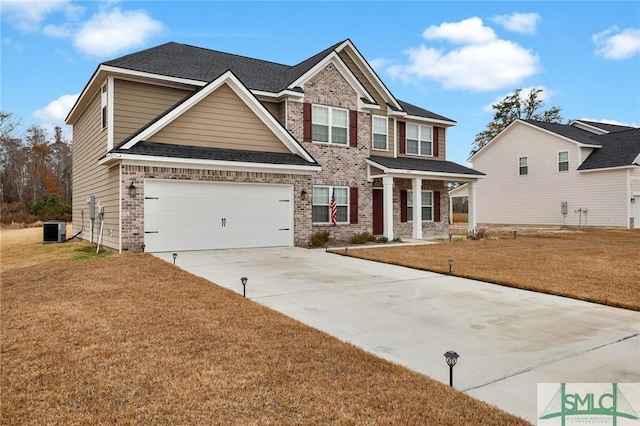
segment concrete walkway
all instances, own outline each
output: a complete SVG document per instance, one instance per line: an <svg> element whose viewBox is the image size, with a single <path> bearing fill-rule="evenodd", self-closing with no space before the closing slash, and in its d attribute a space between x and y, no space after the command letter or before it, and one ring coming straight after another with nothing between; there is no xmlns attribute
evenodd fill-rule
<svg viewBox="0 0 640 426"><path fill-rule="evenodd" d="M194 274L242 294L241 276L247 276L246 297L381 357L448 384L449 371L442 354L454 349L461 356L454 370L454 387L535 423L537 418L537 383L554 382L640 382L640 313L554 296L520 290L459 278L325 253L324 249L274 248L188 252L178 252L176 265ZM160 253L159 258L173 263L172 253Z"/></svg>

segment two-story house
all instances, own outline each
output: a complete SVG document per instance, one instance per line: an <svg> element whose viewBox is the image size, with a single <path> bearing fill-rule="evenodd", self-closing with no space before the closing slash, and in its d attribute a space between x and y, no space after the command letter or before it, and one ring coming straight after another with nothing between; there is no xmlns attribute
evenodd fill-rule
<svg viewBox="0 0 640 426"><path fill-rule="evenodd" d="M568 124L549 123L531 120L516 120L470 158L474 168L486 173L486 178L476 184L474 199L477 210L477 222L483 224L510 224L553 225L640 228L640 129L632 127L576 119ZM453 190L451 196L465 196L466 187Z"/></svg>
<svg viewBox="0 0 640 426"><path fill-rule="evenodd" d="M82 230L81 237L124 252L189 250L300 245L306 247L312 233L328 229L334 238L343 239L364 231L388 237L407 236L418 238L446 234L448 227L448 199L445 185L451 181L475 183L484 174L446 160L447 129L456 124L453 120L396 99L350 40L340 42L294 66L285 65L177 43L168 43L99 64L66 119L73 128L73 230Z"/></svg>

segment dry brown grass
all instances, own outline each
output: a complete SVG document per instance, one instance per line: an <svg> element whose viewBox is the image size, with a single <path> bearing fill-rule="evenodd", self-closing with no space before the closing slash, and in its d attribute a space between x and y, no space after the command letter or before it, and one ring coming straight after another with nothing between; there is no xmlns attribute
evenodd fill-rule
<svg viewBox="0 0 640 426"><path fill-rule="evenodd" d="M146 254L115 255L81 261L61 260L82 247L82 243L48 244L36 249L14 234L23 249L14 251L8 236L3 235L1 378L2 393L1 418L5 425L84 424L341 424L523 425L528 423L419 374L376 357L217 286ZM37 263L22 256L23 266L14 257L23 253L41 256Z"/></svg>
<svg viewBox="0 0 640 426"><path fill-rule="evenodd" d="M460 213L454 212L452 217L452 221L455 223L467 223L468 221L468 214L466 213Z"/></svg>
<svg viewBox="0 0 640 426"><path fill-rule="evenodd" d="M489 238L481 241L466 241L430 245L351 250L348 255L357 257L438 272L448 272L448 259L454 259L452 271L454 275L482 280L509 286L565 296L628 309L640 310L640 230L603 230L589 229L581 231L542 233L518 233L515 240L511 232L499 234L490 232ZM501 239L494 239L496 235Z"/></svg>

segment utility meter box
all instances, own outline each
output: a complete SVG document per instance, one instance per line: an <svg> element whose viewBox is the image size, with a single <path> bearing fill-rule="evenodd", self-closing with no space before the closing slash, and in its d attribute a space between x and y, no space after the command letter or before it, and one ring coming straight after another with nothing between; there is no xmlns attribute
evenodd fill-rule
<svg viewBox="0 0 640 426"><path fill-rule="evenodd" d="M564 216L565 215L568 213L568 202L564 201L562 202L561 203L561 212Z"/></svg>

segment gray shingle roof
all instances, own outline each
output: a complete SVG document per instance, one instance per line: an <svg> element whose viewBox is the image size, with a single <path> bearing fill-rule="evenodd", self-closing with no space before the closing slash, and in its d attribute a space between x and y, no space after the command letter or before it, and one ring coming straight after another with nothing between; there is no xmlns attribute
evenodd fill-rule
<svg viewBox="0 0 640 426"><path fill-rule="evenodd" d="M387 168L393 169L421 171L439 173L462 174L476 176L482 176L485 174L478 171L458 164L454 162L430 159L420 159L403 157L397 158L376 156L372 156L368 159Z"/></svg>
<svg viewBox="0 0 640 426"><path fill-rule="evenodd" d="M602 147L594 150L579 167L578 170L591 170L605 168L628 166L633 165L640 154L640 129L631 128L631 130L620 131L596 136L595 139Z"/></svg>
<svg viewBox="0 0 640 426"><path fill-rule="evenodd" d="M609 132L617 132L633 129L635 128L631 126L617 125L606 123L592 121L582 120L575 120L603 130Z"/></svg>
<svg viewBox="0 0 640 426"><path fill-rule="evenodd" d="M296 154L280 153L214 148L207 148L191 146L175 145L145 141L141 141L128 149L115 149L110 152L117 153L148 156L209 160L240 162L271 164L297 166L313 166L318 163L311 163Z"/></svg>
<svg viewBox="0 0 640 426"><path fill-rule="evenodd" d="M292 83L311 69L347 40L344 40L293 66L286 65L174 42L170 42L138 52L126 55L103 63L103 65L177 78L208 82L212 81L230 69L249 89L277 93L286 89ZM398 100L404 111L411 115L447 121L455 125L455 121L411 104ZM298 87L291 90L302 91Z"/></svg>
<svg viewBox="0 0 640 426"><path fill-rule="evenodd" d="M556 123L552 123L534 120L521 120L525 122L560 135L581 143L591 145L600 145L595 139L596 135L588 131L580 129L576 127L568 125Z"/></svg>

